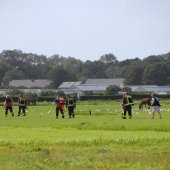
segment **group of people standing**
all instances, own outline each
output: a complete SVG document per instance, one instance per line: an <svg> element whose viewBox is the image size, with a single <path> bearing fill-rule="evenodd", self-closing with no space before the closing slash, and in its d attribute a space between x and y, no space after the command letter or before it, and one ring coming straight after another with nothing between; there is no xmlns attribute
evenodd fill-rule
<svg viewBox="0 0 170 170"><path fill-rule="evenodd" d="M68 110L69 118L74 118L75 116L74 111L76 107L76 102L75 98L73 98L70 94L69 96L65 98L58 96L55 98L53 105L57 106L56 107L56 117L57 119L59 115L59 111L61 114L63 119L65 117L64 110L65 105ZM25 116L26 116L27 101L27 97L24 97L21 93L18 98L18 116L20 116L22 111L24 117ZM5 100L4 103L5 116L9 115L8 114L9 111L13 117L14 116L13 105L13 99L8 95L7 95Z"/></svg>
<svg viewBox="0 0 170 170"><path fill-rule="evenodd" d="M68 110L69 119L70 118L74 118L75 116L74 110L76 109L76 100L70 95L69 94L66 98L60 97L62 96L57 96L52 104L56 106L56 119L58 119L59 113L60 112L63 119L65 116L64 109L65 105ZM134 105L133 101L132 96L128 95L128 93L127 92L123 94L122 105L123 110L122 117L124 119L126 119L126 113L128 112L129 119L133 118L132 117L132 106ZM162 117L160 110L160 105L159 98L154 95L154 93L152 93L151 96L151 106L153 106L151 117L153 120L156 112L159 114L160 120ZM22 115L21 114L22 111L24 117L25 115L26 117L27 100L28 99L21 94L20 94L18 98L18 116ZM12 99L8 94L4 102L5 116L9 115L8 114L8 111L10 111L11 115L14 116L13 107L13 101Z"/></svg>
<svg viewBox="0 0 170 170"><path fill-rule="evenodd" d="M76 107L76 100L70 95L66 98L64 98L59 96L58 95L54 101L53 105L57 106L56 107L56 119L58 119L59 114L59 110L61 113L63 119L65 116L64 112L64 108L65 104L67 109L68 109L69 118L74 118L75 114L74 115L74 110ZM123 94L122 105L123 110L122 117L124 119L126 119L126 116L127 112L130 120L132 117L132 106L134 105L133 100L131 95L127 95L129 94L126 92ZM151 118L154 119L155 113L156 111L159 115L161 120L162 116L160 110L160 106L159 98L154 95L154 93L152 93L151 96L151 106L153 107L151 115Z"/></svg>
<svg viewBox="0 0 170 170"><path fill-rule="evenodd" d="M126 119L126 114L128 111L128 115L131 120L132 116L132 106L134 105L133 101L132 96L128 95L128 94L126 91L123 95L122 104L123 111L122 116L123 119ZM161 104L160 106L159 98L154 95L154 93L151 93L151 98L150 98L152 109L151 117L153 120L156 112L159 114L160 120L162 117L160 110Z"/></svg>
<svg viewBox="0 0 170 170"><path fill-rule="evenodd" d="M68 110L69 118L74 118L75 116L74 110L76 109L76 102L75 98L73 98L70 94L69 96L65 98L58 96L55 98L53 105L57 106L56 107L56 119L58 119L59 113L60 112L62 116L63 119L65 117L64 110L65 104L66 106L66 107Z"/></svg>
<svg viewBox="0 0 170 170"><path fill-rule="evenodd" d="M18 116L20 116L22 111L24 117L25 115L26 117L26 111L25 111L27 107L26 97L24 97L21 93L18 98L18 104L19 108L18 109ZM11 115L14 116L13 107L13 99L8 95L7 95L5 100L4 102L5 116L6 116L8 115L8 111L10 111Z"/></svg>

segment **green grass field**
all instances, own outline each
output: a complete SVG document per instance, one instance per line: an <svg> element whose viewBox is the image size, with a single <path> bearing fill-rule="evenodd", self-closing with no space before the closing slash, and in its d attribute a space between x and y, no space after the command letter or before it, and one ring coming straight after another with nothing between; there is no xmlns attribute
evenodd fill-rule
<svg viewBox="0 0 170 170"><path fill-rule="evenodd" d="M166 100L161 101L162 106L161 114L162 112L163 119L159 119L159 117L156 113L155 119L150 119L150 110L138 111L138 101L136 101L133 110L133 118L124 120L121 117L122 110L120 101L107 101L103 102L99 101L94 101L78 102L77 105L75 119L69 119L66 110L65 113L66 117L63 120L60 115L59 119L55 119L55 108L49 103L38 103L37 106L29 106L26 117L23 116L17 117L17 106L14 106L15 117L12 117L10 114L5 118L3 109L0 109L0 169L5 170L27 170L31 169L40 170L54 170L58 169L71 170L84 170L88 169L97 170L117 170L121 169L132 170L170 170L170 102Z"/></svg>

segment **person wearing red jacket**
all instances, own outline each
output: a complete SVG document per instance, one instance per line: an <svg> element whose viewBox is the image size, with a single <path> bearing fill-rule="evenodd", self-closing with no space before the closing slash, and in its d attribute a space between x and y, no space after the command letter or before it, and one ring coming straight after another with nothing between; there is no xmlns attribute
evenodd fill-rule
<svg viewBox="0 0 170 170"><path fill-rule="evenodd" d="M5 115L6 117L8 114L8 109L11 113L13 117L14 116L13 109L12 104L13 106L13 101L11 97L8 95L7 94L5 101L4 101Z"/></svg>
<svg viewBox="0 0 170 170"><path fill-rule="evenodd" d="M57 106L56 107L56 119L58 119L59 112L59 110L62 115L62 119L63 118L65 117L64 113L65 99L63 97L57 96L54 101L53 105Z"/></svg>

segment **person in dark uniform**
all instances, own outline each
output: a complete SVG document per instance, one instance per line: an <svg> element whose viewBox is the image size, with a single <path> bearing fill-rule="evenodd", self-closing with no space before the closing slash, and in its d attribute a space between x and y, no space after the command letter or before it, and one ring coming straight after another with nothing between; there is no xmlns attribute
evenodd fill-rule
<svg viewBox="0 0 170 170"><path fill-rule="evenodd" d="M26 102L27 98L25 97L21 94L20 93L18 100L18 104L19 108L18 112L18 116L20 116L22 110L23 116L26 116L26 111L25 111L27 107L27 100Z"/></svg>
<svg viewBox="0 0 170 170"><path fill-rule="evenodd" d="M7 95L4 103L5 112L5 116L9 115L8 114L8 109L13 117L14 116L13 109L12 104L13 106L13 102L12 97L11 99L9 95Z"/></svg>
<svg viewBox="0 0 170 170"><path fill-rule="evenodd" d="M122 101L123 112L122 117L124 119L126 119L126 115L127 111L128 113L129 118L132 118L132 105L134 105L133 102L133 100L131 96L127 94L129 93L126 93L128 92L124 93Z"/></svg>
<svg viewBox="0 0 170 170"><path fill-rule="evenodd" d="M66 108L68 109L69 117L69 118L73 117L74 119L75 115L74 110L76 107L76 100L70 95L69 95L66 101Z"/></svg>
<svg viewBox="0 0 170 170"><path fill-rule="evenodd" d="M158 97L155 96L153 92L151 95L152 100L151 98L151 106L153 107L152 111L151 118L154 119L155 112L157 112L159 115L160 119L162 119L162 116L160 110L161 105Z"/></svg>

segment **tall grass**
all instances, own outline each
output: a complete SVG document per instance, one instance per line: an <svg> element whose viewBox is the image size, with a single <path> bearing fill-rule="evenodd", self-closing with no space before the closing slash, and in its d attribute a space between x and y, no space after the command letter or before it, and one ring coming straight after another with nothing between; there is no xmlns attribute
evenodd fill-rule
<svg viewBox="0 0 170 170"><path fill-rule="evenodd" d="M10 114L6 118L1 110L0 121L0 169L6 170L31 169L43 169L41 170L62 169L72 170L79 169L111 169L115 170L119 169L164 170L170 169L170 113L170 107L169 103L166 99L162 104L162 111L163 119L159 119L158 115L155 116L155 120L150 118L150 110L138 111L138 100L133 108L133 119L121 119L121 115L122 111L120 102L114 101L108 101L104 102L98 101L78 102L77 106L75 119L69 119L65 109L66 118L62 119L60 114L59 119L55 120L55 108L51 107L51 103L46 103L36 106L30 106L26 117L23 116L17 117L17 106L14 106L15 116L13 118ZM89 114L89 110L91 110L91 115Z"/></svg>

